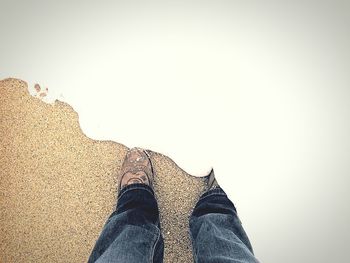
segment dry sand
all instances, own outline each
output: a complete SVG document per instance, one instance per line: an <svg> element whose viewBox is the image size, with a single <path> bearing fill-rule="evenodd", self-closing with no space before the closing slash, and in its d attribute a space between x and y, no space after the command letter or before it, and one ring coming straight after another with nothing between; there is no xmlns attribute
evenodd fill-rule
<svg viewBox="0 0 350 263"><path fill-rule="evenodd" d="M0 262L86 262L106 220L115 207L116 194L116 177L128 148L122 144L110 141L95 141L85 136L80 128L77 114L68 104L58 101L51 106L28 94L26 82L15 79L0 80L0 213L1 217L0 228ZM188 217L200 195L204 190L204 179L193 177L181 170L169 157L156 153L152 157L157 175L155 182L155 190L160 209L162 230L165 241L165 262L193 262L191 245L188 233Z"/></svg>

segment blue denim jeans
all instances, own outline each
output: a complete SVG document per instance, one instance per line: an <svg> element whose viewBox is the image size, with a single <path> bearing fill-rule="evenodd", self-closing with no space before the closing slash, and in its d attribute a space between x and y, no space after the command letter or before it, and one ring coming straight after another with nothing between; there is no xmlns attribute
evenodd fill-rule
<svg viewBox="0 0 350 263"><path fill-rule="evenodd" d="M164 243L161 235L158 206L152 189L146 185L142 184L133 184L127 186L120 191L116 210L111 215L107 221L93 249L88 262L101 262L136 263L163 262ZM221 188L215 188L205 193L201 196L194 209L190 219L190 229L194 258L194 262L205 263L245 263L258 262L258 260L254 257L252 247L239 219L235 208L233 204L228 198Z"/></svg>

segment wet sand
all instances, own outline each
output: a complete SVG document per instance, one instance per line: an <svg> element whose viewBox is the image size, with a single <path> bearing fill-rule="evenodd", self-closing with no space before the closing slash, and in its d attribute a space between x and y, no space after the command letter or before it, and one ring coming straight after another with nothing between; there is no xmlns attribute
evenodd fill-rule
<svg viewBox="0 0 350 263"><path fill-rule="evenodd" d="M120 143L109 141L96 141L85 136L80 128L77 113L68 104L57 101L53 104L48 104L30 95L27 90L27 84L23 81L15 79L0 80L0 213L1 217L0 228L0 262L86 262L92 248L107 218L114 208L116 199L116 178L128 148ZM188 218L199 196L204 190L204 179L190 176L179 167L168 157L158 153L153 153L152 158L157 175L154 183L160 211L162 231L165 241L165 251L164 262L193 262L191 246L188 231Z"/></svg>

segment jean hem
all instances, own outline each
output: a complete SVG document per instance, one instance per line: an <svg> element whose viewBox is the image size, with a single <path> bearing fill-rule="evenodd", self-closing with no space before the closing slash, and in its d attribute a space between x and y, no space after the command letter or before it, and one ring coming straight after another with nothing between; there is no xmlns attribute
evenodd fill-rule
<svg viewBox="0 0 350 263"><path fill-rule="evenodd" d="M143 190L148 192L153 196L154 196L154 192L152 188L149 186L145 184L139 183L134 183L136 184L131 184L126 186L122 188L118 195L118 200L126 193L130 191L139 190Z"/></svg>
<svg viewBox="0 0 350 263"><path fill-rule="evenodd" d="M203 193L200 198L199 201L204 199L210 196L216 195L220 195L227 196L226 194L221 187L216 187L214 188L209 190Z"/></svg>

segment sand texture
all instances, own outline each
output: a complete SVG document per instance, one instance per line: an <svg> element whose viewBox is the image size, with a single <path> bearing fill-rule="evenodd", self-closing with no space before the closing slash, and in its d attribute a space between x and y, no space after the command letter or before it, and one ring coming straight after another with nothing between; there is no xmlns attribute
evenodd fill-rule
<svg viewBox="0 0 350 263"><path fill-rule="evenodd" d="M57 101L53 104L48 104L30 95L25 82L15 79L0 80L0 213L1 217L0 228L0 262L86 262L106 220L115 207L116 193L116 178L128 148L122 144L110 141L95 141L85 136L80 128L77 114L68 104ZM170 158L155 152L152 157L157 175L155 182L155 190L160 209L162 230L165 241L165 262L193 262L191 246L188 231L188 217L200 195L204 190L204 179L192 177L179 168Z"/></svg>

